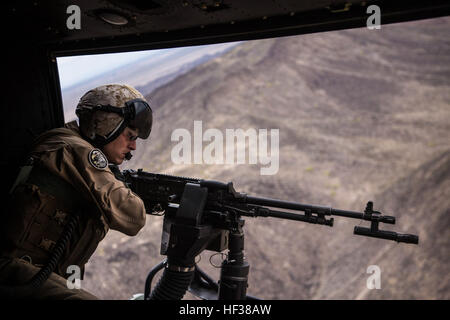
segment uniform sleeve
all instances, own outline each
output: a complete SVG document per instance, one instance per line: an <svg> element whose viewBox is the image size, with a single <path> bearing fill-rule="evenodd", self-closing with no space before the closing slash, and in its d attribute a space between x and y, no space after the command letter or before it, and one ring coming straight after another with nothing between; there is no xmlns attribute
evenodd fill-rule
<svg viewBox="0 0 450 320"><path fill-rule="evenodd" d="M145 224L146 215L143 201L120 181L116 179L114 175L107 166L93 164L89 160L92 150L99 150L92 147L82 146L67 146L47 153L41 156L42 163L51 171L60 176L69 182L87 198L91 200L97 207L111 229L119 231L128 235L136 235Z"/></svg>

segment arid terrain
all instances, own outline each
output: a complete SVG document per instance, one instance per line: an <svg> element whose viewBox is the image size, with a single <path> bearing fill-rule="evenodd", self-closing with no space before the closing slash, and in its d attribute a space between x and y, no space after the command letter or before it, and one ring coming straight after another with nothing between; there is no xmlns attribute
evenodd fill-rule
<svg viewBox="0 0 450 320"><path fill-rule="evenodd" d="M143 168L147 171L234 182L236 190L250 194L350 210L363 211L367 201L373 200L375 209L397 218L396 226L382 225L383 229L420 235L419 246L353 235L354 225L368 226L367 222L337 217L333 228L272 218L245 218L245 251L250 267L248 293L264 299L450 299L450 91L450 18L442 18L394 25L383 25L381 30L357 29L254 41L242 43L223 55L198 66L146 95L154 110L154 127L149 140L139 141L133 159L121 168ZM159 254L162 217L147 216L147 224L136 237L128 237L111 230L88 264L82 287L103 299L128 299L135 293L143 292L147 272L163 259ZM260 175L261 164L206 164L178 165L171 160L171 151L175 144L170 136L177 127L193 131L194 120L202 120L203 130L215 128L223 132L227 129L279 129L279 171L274 175ZM381 289L369 290L366 285L370 265L377 265L381 270ZM217 280L220 271L208 262L212 252L204 251L199 265ZM187 294L185 299L195 299Z"/></svg>

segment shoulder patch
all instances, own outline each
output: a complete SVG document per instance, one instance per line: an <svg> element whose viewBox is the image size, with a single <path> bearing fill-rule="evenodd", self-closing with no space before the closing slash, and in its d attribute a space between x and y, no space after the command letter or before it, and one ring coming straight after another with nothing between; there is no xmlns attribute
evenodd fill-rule
<svg viewBox="0 0 450 320"><path fill-rule="evenodd" d="M94 149L92 150L91 150L88 156L89 163L94 167L101 170L105 169L108 165L108 161L105 155L98 149Z"/></svg>

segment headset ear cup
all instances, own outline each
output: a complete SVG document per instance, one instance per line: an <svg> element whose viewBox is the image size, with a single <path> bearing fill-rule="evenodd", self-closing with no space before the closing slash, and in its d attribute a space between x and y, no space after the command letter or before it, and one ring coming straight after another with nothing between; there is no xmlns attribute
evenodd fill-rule
<svg viewBox="0 0 450 320"><path fill-rule="evenodd" d="M100 148L106 145L107 143L106 139L103 137L97 134L96 134L94 138L94 139L91 140L91 142L95 147Z"/></svg>

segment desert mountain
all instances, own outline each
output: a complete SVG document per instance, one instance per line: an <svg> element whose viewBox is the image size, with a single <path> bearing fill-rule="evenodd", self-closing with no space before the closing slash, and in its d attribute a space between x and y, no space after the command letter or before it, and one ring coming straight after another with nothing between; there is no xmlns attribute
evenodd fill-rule
<svg viewBox="0 0 450 320"><path fill-rule="evenodd" d="M270 218L245 218L246 254L250 265L249 294L269 299L450 299L449 261L450 155L450 18L383 26L380 30L358 29L247 42L239 45L222 56L196 67L147 95L156 115L150 140L140 142L132 160L122 168L143 168L148 171L233 182L237 190L255 195L352 210L363 211L367 201L374 200L375 209L398 218L395 226L382 226L387 230L420 235L420 244L416 246L353 235L353 226L368 223L336 217L333 228ZM137 292L142 292L146 275L150 268L163 259L159 254L162 218L148 216L147 224L137 237L130 238L111 231L87 266L83 287L102 298L125 299ZM261 175L262 164L175 164L170 156L177 142L170 140L175 129L186 129L193 134L195 121L202 121L203 131L214 128L225 134L226 129L279 129L279 168L275 175ZM367 267L377 265L381 271L381 290L367 290ZM210 252L204 252L199 265L217 279L220 271L209 264Z"/></svg>

